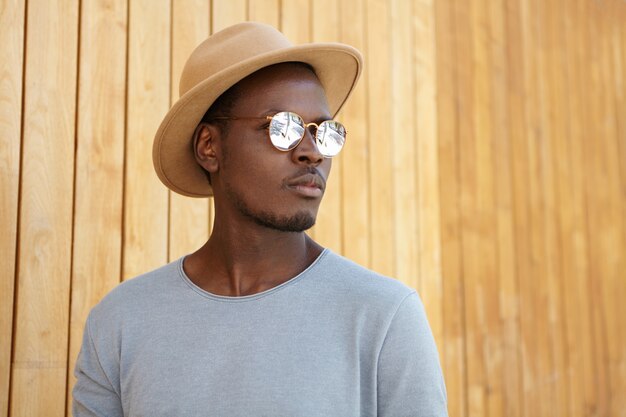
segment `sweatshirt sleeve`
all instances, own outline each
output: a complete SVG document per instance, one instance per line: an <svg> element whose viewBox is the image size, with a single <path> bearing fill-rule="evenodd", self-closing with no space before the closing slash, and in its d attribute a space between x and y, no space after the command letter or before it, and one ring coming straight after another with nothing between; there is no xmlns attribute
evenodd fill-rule
<svg viewBox="0 0 626 417"><path fill-rule="evenodd" d="M75 368L74 374L77 380L73 390L73 396L72 413L74 417L100 416L112 417L123 416L123 413L119 391L115 386L119 386L119 367L109 366L99 358L98 351L92 337L91 324L92 318L90 314L85 327L81 350Z"/></svg>
<svg viewBox="0 0 626 417"><path fill-rule="evenodd" d="M378 361L378 417L392 416L431 417L448 416L446 391L436 346L422 303L417 293L413 292L403 300L393 318L382 346Z"/></svg>

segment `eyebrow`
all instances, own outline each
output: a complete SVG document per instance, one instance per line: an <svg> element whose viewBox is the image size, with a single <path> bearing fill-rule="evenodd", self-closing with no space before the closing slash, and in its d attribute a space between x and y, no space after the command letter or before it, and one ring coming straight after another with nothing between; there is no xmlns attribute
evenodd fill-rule
<svg viewBox="0 0 626 417"><path fill-rule="evenodd" d="M271 108L273 109L270 109L265 112L263 112L261 117L272 116L278 113L285 111L291 112L293 111L282 109L277 109ZM305 120L306 123L313 122L317 124L327 120L333 120L333 117L330 115L324 115L312 120L309 121ZM297 114L299 114L296 112L292 112Z"/></svg>
<svg viewBox="0 0 626 417"><path fill-rule="evenodd" d="M285 110L278 109L272 108L262 113L264 117L265 116L271 116Z"/></svg>

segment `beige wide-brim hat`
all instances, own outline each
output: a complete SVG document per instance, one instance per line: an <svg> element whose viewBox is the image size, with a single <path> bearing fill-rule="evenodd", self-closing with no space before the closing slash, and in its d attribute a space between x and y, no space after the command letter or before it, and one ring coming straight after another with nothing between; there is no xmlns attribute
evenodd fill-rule
<svg viewBox="0 0 626 417"><path fill-rule="evenodd" d="M247 22L234 25L212 35L194 50L183 69L180 82L180 98L167 113L156 134L153 147L153 162L158 177L170 189L183 195L194 197L206 197L214 194L205 174L194 158L192 136L206 111L220 95L245 77L266 66L286 62L303 62L312 66L325 91L330 111L333 116L340 110L356 84L362 68L362 57L359 51L348 45L337 43L311 43L294 46L284 35L269 25L252 22Z"/></svg>

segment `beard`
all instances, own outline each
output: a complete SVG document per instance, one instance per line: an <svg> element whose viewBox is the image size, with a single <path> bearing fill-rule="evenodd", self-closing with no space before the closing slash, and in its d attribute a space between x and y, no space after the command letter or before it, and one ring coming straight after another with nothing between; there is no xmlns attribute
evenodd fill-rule
<svg viewBox="0 0 626 417"><path fill-rule="evenodd" d="M279 215L275 213L259 210L252 210L243 198L230 187L226 187L225 191L230 197L239 211L246 217L252 220L258 225L282 232L302 232L311 228L315 223L316 217L307 211L302 210L290 215Z"/></svg>
<svg viewBox="0 0 626 417"><path fill-rule="evenodd" d="M283 232L303 232L311 228L315 223L315 218L305 211L301 211L289 216L278 216L272 213L262 212L256 212L241 210L242 213L259 225L275 230Z"/></svg>

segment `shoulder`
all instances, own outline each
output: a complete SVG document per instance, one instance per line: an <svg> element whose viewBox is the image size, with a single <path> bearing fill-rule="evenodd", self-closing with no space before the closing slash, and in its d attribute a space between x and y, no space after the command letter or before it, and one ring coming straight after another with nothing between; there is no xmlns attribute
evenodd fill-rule
<svg viewBox="0 0 626 417"><path fill-rule="evenodd" d="M409 296L417 291L398 280L378 273L362 266L327 249L320 266L323 283L329 290L349 294L353 302L364 303L370 307L378 306L386 310L396 308Z"/></svg>
<svg viewBox="0 0 626 417"><path fill-rule="evenodd" d="M90 319L100 322L116 322L126 317L137 315L144 311L148 311L164 302L174 294L177 288L185 284L179 279L181 259L175 261L121 283L109 292L91 311Z"/></svg>

